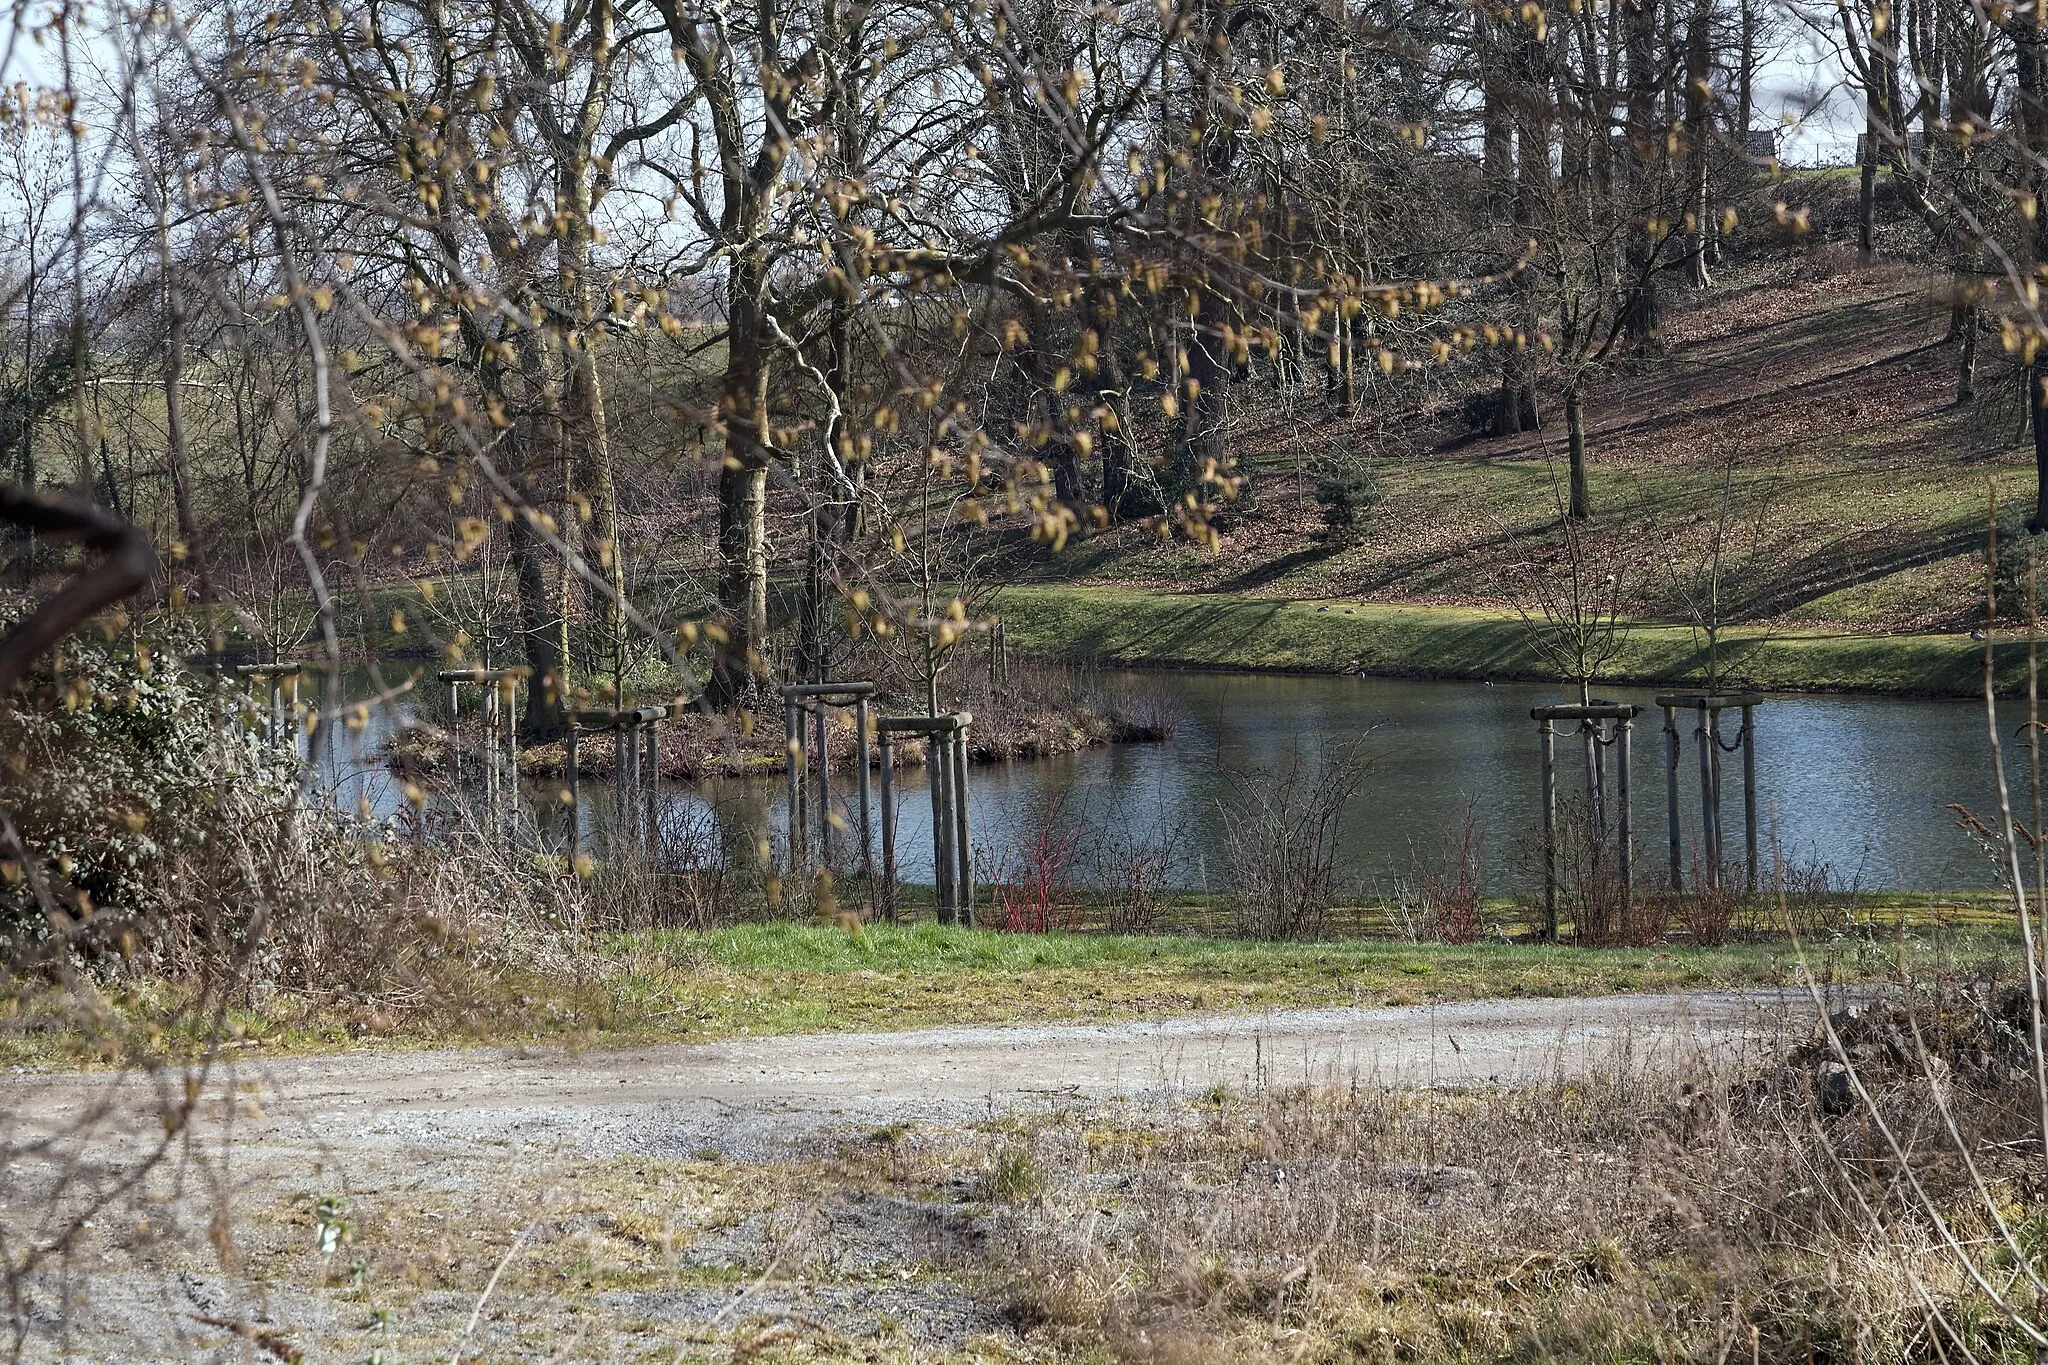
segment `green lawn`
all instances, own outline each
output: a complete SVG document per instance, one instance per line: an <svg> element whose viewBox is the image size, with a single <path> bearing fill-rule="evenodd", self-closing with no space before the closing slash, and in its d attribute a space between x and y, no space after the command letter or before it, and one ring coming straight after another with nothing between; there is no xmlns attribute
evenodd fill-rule
<svg viewBox="0 0 2048 1365"><path fill-rule="evenodd" d="M1802 954L1784 941L1705 948L1590 949L1497 941L1458 946L1374 940L1279 943L1185 936L1119 936L1091 933L1012 934L924 925L843 928L781 923L702 932L666 931L563 939L546 947L549 963L409 992L403 1001L319 999L283 994L227 1012L231 1047L274 1054L359 1047L409 1047L527 1043L593 1047L759 1035L1046 1021L1095 1021L1297 1007L1406 1005L1434 1001L1785 985L1800 981ZM212 1037L189 994L160 984L112 991L89 1000L25 994L13 1000L0 1036L0 1063L36 1067L148 1063L195 1055ZM1805 944L1804 967L1823 983L1894 978L1902 952L1914 972L2005 969L2016 956L2015 936L2005 920L1976 902L1950 904L1939 922L1901 904L1859 908L1860 927Z"/></svg>
<svg viewBox="0 0 2048 1365"><path fill-rule="evenodd" d="M998 608L1014 643L1033 652L1116 664L1327 672L1347 671L1425 677L1545 680L1554 677L1530 643L1528 627L1513 613L1472 608L1268 598L1244 593L1176 593L1113 587L1033 585L1006 589ZM1974 696L1981 691L1983 646L1962 633L1884 635L1805 630L1776 633L1741 628L1723 636L1723 674L1732 687ZM1704 676L1704 642L1684 626L1645 624L1630 628L1604 681L1677 685ZM1997 645L2001 687L2023 686L2026 648L2020 641Z"/></svg>
<svg viewBox="0 0 2048 1365"><path fill-rule="evenodd" d="M718 931L621 936L605 943L604 954L619 967L600 1000L588 1001L581 1022L599 1037L712 1038L729 1035L907 1028L967 1023L1118 1019L1308 1006L1379 1006L1500 997L1575 996L1786 984L1799 980L1800 954L1788 943L1602 950L1496 942L1461 946L1375 941L1268 943L1212 938L1057 933L1033 935L919 926L871 926L854 935L837 928L779 924ZM1806 963L1821 981L1863 980L1895 975L1901 947L1917 968L1943 971L2013 956L2014 937L2002 924L1964 927L1873 928L1806 945Z"/></svg>

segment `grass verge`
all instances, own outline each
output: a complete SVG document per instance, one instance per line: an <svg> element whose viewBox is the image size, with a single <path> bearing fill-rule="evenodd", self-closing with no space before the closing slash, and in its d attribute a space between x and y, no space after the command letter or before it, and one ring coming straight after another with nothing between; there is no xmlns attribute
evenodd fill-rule
<svg viewBox="0 0 2048 1365"><path fill-rule="evenodd" d="M1525 625L1512 613L1475 608L1266 598L1234 593L1179 594L1097 586L1031 586L1006 589L999 609L1013 642L1032 652L1113 664L1505 680L1554 680L1530 643ZM1981 691L1982 644L1962 634L1864 634L1836 631L1763 632L1732 628L1723 636L1723 672L1730 686L1778 690L1817 690L1963 696ZM1683 685L1704 676L1704 643L1686 626L1641 624L1630 629L1604 680L1616 683ZM2001 685L2023 686L2026 649L2022 641L1996 645Z"/></svg>
<svg viewBox="0 0 2048 1365"><path fill-rule="evenodd" d="M1296 1007L1378 1007L1500 997L1577 996L1785 985L1799 980L1799 956L1788 942L1608 949L1493 942L1460 946L1379 941L1268 943L1214 938L1057 933L1029 935L923 926L870 926L855 934L833 927L778 923L698 933L671 930L581 939L556 969L509 972L471 984L466 994L354 1003L280 993L233 1009L224 1020L234 1048L281 1054L349 1048L519 1044L596 1047L786 1034L980 1024L1113 1020ZM20 999L0 1041L0 1064L30 1067L129 1065L194 1055L214 1034L174 986L157 985L108 993L96 1001ZM2012 929L1968 915L1929 924L1866 907L1858 929L1807 944L1806 963L1823 984L1895 977L1902 952L1917 970L1995 969L2018 952Z"/></svg>

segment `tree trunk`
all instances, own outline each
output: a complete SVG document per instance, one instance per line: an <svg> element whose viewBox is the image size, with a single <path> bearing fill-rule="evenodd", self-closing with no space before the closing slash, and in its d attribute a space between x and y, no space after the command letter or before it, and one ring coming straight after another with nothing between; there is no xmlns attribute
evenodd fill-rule
<svg viewBox="0 0 2048 1365"><path fill-rule="evenodd" d="M2029 530L2037 535L2048 531L2048 382L2044 382L2039 362L2027 370L2028 393L2037 478L2036 510L2029 524Z"/></svg>
<svg viewBox="0 0 2048 1365"><path fill-rule="evenodd" d="M1696 0L1686 33L1686 61L1685 118L1689 149L1690 197L1694 223L1691 282L1698 289L1710 288L1715 237L1711 214L1711 154L1713 145L1709 82L1712 74L1711 22L1713 17L1710 0Z"/></svg>
<svg viewBox="0 0 2048 1365"><path fill-rule="evenodd" d="M521 733L538 741L558 736L564 729L566 690L562 644L565 626L559 608L559 599L551 594L548 579L549 550L525 516L515 516L508 526L508 553L515 579L518 630L523 658L530 672Z"/></svg>
<svg viewBox="0 0 2048 1365"><path fill-rule="evenodd" d="M1224 361L1222 335L1226 315L1224 303L1212 290L1201 290L1197 313L1188 335L1186 378L1181 394L1179 482L1183 490L1193 487L1208 469L1221 469L1227 463L1223 441L1223 398L1229 370Z"/></svg>
<svg viewBox="0 0 2048 1365"><path fill-rule="evenodd" d="M1496 220L1508 212L1514 199L1513 116L1502 68L1504 60L1494 22L1485 6L1474 11L1480 49L1482 112L1482 178L1487 212Z"/></svg>
<svg viewBox="0 0 2048 1365"><path fill-rule="evenodd" d="M1875 190L1877 182L1880 130L1879 98L1874 91L1866 90L1866 126L1860 162L1858 213L1858 244L1862 263L1868 264L1875 259Z"/></svg>
<svg viewBox="0 0 2048 1365"><path fill-rule="evenodd" d="M1565 388L1564 404L1568 438L1569 468L1569 517L1574 520L1590 519L1591 510L1586 463L1586 445L1582 395L1575 384Z"/></svg>
<svg viewBox="0 0 2048 1365"><path fill-rule="evenodd" d="M1978 321L1978 310L1973 298L1963 306L1960 325L1961 333L1956 404L1960 406L1973 402L1975 395L1975 376L1977 359Z"/></svg>
<svg viewBox="0 0 2048 1365"><path fill-rule="evenodd" d="M1354 325L1349 321L1341 323L1341 352L1342 356L1340 402L1347 416L1355 414L1357 401L1356 373L1357 339Z"/></svg>
<svg viewBox="0 0 2048 1365"><path fill-rule="evenodd" d="M1623 318L1623 335L1636 346L1650 344L1662 323L1654 256L1655 247L1642 220L1656 169L1653 163L1662 159L1662 150L1653 148L1656 101L1656 0L1619 0L1626 49L1625 152L1627 210L1632 221L1625 238L1626 296Z"/></svg>
<svg viewBox="0 0 2048 1365"><path fill-rule="evenodd" d="M2042 171L2041 155L2048 144L2048 112L2043 105L2048 69L2040 43L2023 40L2017 43L2018 114L2022 144L2028 154L2026 186L2033 202L2032 233L2022 260L2033 267L2048 260L2048 175ZM2048 531L2048 419L2048 389L2044 389L2044 370L2048 370L2048 354L2038 350L2023 372L2036 465L2037 483L2036 507L2028 529L2037 535Z"/></svg>
<svg viewBox="0 0 2048 1365"><path fill-rule="evenodd" d="M831 667L831 654L825 608L826 546L828 531L826 510L821 504L806 519L808 529L803 594L799 612L797 677L799 681L817 683L827 681Z"/></svg>
<svg viewBox="0 0 2048 1365"><path fill-rule="evenodd" d="M719 483L720 545L722 568L719 584L721 623L727 638L715 644L710 693L712 705L729 706L744 696L761 665L767 630L766 592L765 507L767 465L758 455L751 455L721 469Z"/></svg>
<svg viewBox="0 0 2048 1365"><path fill-rule="evenodd" d="M1092 385L1096 408L1104 414L1097 423L1101 465L1101 501L1111 521L1134 515L1148 515L1159 509L1139 506L1131 447L1128 438L1130 415L1126 399L1123 368L1117 358L1115 343L1115 297L1112 292L1091 287L1083 296L1084 324L1097 338Z"/></svg>
<svg viewBox="0 0 2048 1365"><path fill-rule="evenodd" d="M1745 157L1748 153L1748 137L1753 116L1753 95L1759 21L1756 0L1741 0L1739 19L1739 51L1735 84L1734 135L1739 150Z"/></svg>
<svg viewBox="0 0 2048 1365"><path fill-rule="evenodd" d="M763 663L767 637L767 560L765 540L765 507L768 460L767 365L760 293L765 283L758 263L743 255L734 260L730 274L727 365L720 399L725 426L724 459L719 478L720 624L726 638L715 642L708 699L716 706L734 705L747 691Z"/></svg>
<svg viewBox="0 0 2048 1365"><path fill-rule="evenodd" d="M1516 23L1509 68L1514 96L1516 158L1512 212L1521 250L1526 250L1539 233L1551 185L1552 122L1545 112L1550 106L1549 71L1544 64L1542 49L1525 23ZM1497 435L1535 432L1539 426L1533 360L1529 350L1538 333L1537 290L1532 267L1518 275L1515 284L1517 340L1504 359L1502 389L1497 402L1495 420ZM1568 165L1575 159L1568 134L1563 157Z"/></svg>
<svg viewBox="0 0 2048 1365"><path fill-rule="evenodd" d="M539 742L562 733L568 691L569 629L575 583L566 559L560 559L523 515L514 515L508 532L508 551L517 591L517 632L529 675L523 733ZM513 335L517 370L485 368L484 383L508 411L528 410L505 435L504 468L534 510L552 516L563 534L571 531L566 495L571 466L564 447L561 412L553 404L558 390L553 356L533 330L523 328ZM516 378L521 392L506 393L506 385Z"/></svg>
<svg viewBox="0 0 2048 1365"><path fill-rule="evenodd" d="M555 197L565 223L559 246L557 288L573 309L575 323L564 335L566 374L563 408L564 435L572 455L564 474L572 496L578 485L589 493L597 555L609 592L598 610L598 637L587 646L587 657L622 679L626 663L624 547L620 540L606 413L596 353L597 294L591 272L596 200L589 147L596 130L595 108L585 108L560 156ZM609 5L599 5L593 20L602 43L610 30ZM561 533L573 546L581 537L573 516L562 518Z"/></svg>

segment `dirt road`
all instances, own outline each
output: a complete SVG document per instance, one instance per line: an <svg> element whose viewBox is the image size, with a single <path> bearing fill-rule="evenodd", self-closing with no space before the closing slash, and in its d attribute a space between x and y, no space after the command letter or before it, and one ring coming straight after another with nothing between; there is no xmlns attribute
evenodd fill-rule
<svg viewBox="0 0 2048 1365"><path fill-rule="evenodd" d="M167 1142L162 1114L183 1098L186 1076L17 1076L0 1083L0 1227L50 1257L22 1281L17 1319L30 1358L136 1362L451 1358L723 1359L752 1334L800 1329L863 1360L1010 1360L1021 1341L984 1247L1009 1216L984 1204L971 1175L1022 1119L1068 1134L1172 1120L1175 1098L1315 1082L1513 1083L1620 1061L1652 1069L1696 1055L1724 1062L1776 1036L1802 994L1754 993L1490 1002L1400 1009L1291 1011L1227 1018L763 1038L585 1054L485 1050L242 1061L206 1076L197 1113L141 1178L143 1155Z"/></svg>
<svg viewBox="0 0 2048 1365"><path fill-rule="evenodd" d="M211 1078L208 1091L243 1097L243 1134L317 1133L330 1148L433 1147L481 1142L568 1145L593 1155L687 1156L707 1152L757 1158L821 1128L964 1119L1007 1107L1150 1093L1356 1079L1394 1084L1512 1081L1593 1065L1625 1053L1646 1060L1739 1050L1773 1016L1804 1005L1804 994L1761 992L1514 1000L1370 1010L1280 1011L1251 1016L1084 1025L969 1028L764 1038L597 1053L483 1051L352 1054L236 1064ZM149 1080L17 1078L3 1089L16 1124L46 1132L106 1111L152 1114L157 1101Z"/></svg>

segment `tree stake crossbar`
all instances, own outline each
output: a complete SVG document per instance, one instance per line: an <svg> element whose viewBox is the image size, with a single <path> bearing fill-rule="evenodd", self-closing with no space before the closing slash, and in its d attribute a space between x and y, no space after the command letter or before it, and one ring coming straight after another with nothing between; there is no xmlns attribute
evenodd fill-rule
<svg viewBox="0 0 2048 1365"><path fill-rule="evenodd" d="M571 712L565 739L565 778L570 797L569 842L572 852L580 846L581 798L580 745L581 732L613 734L618 828L629 831L649 848L656 847L659 839L658 786L660 770L659 722L679 712L680 702L676 706L648 705L625 708L582 708Z"/></svg>

